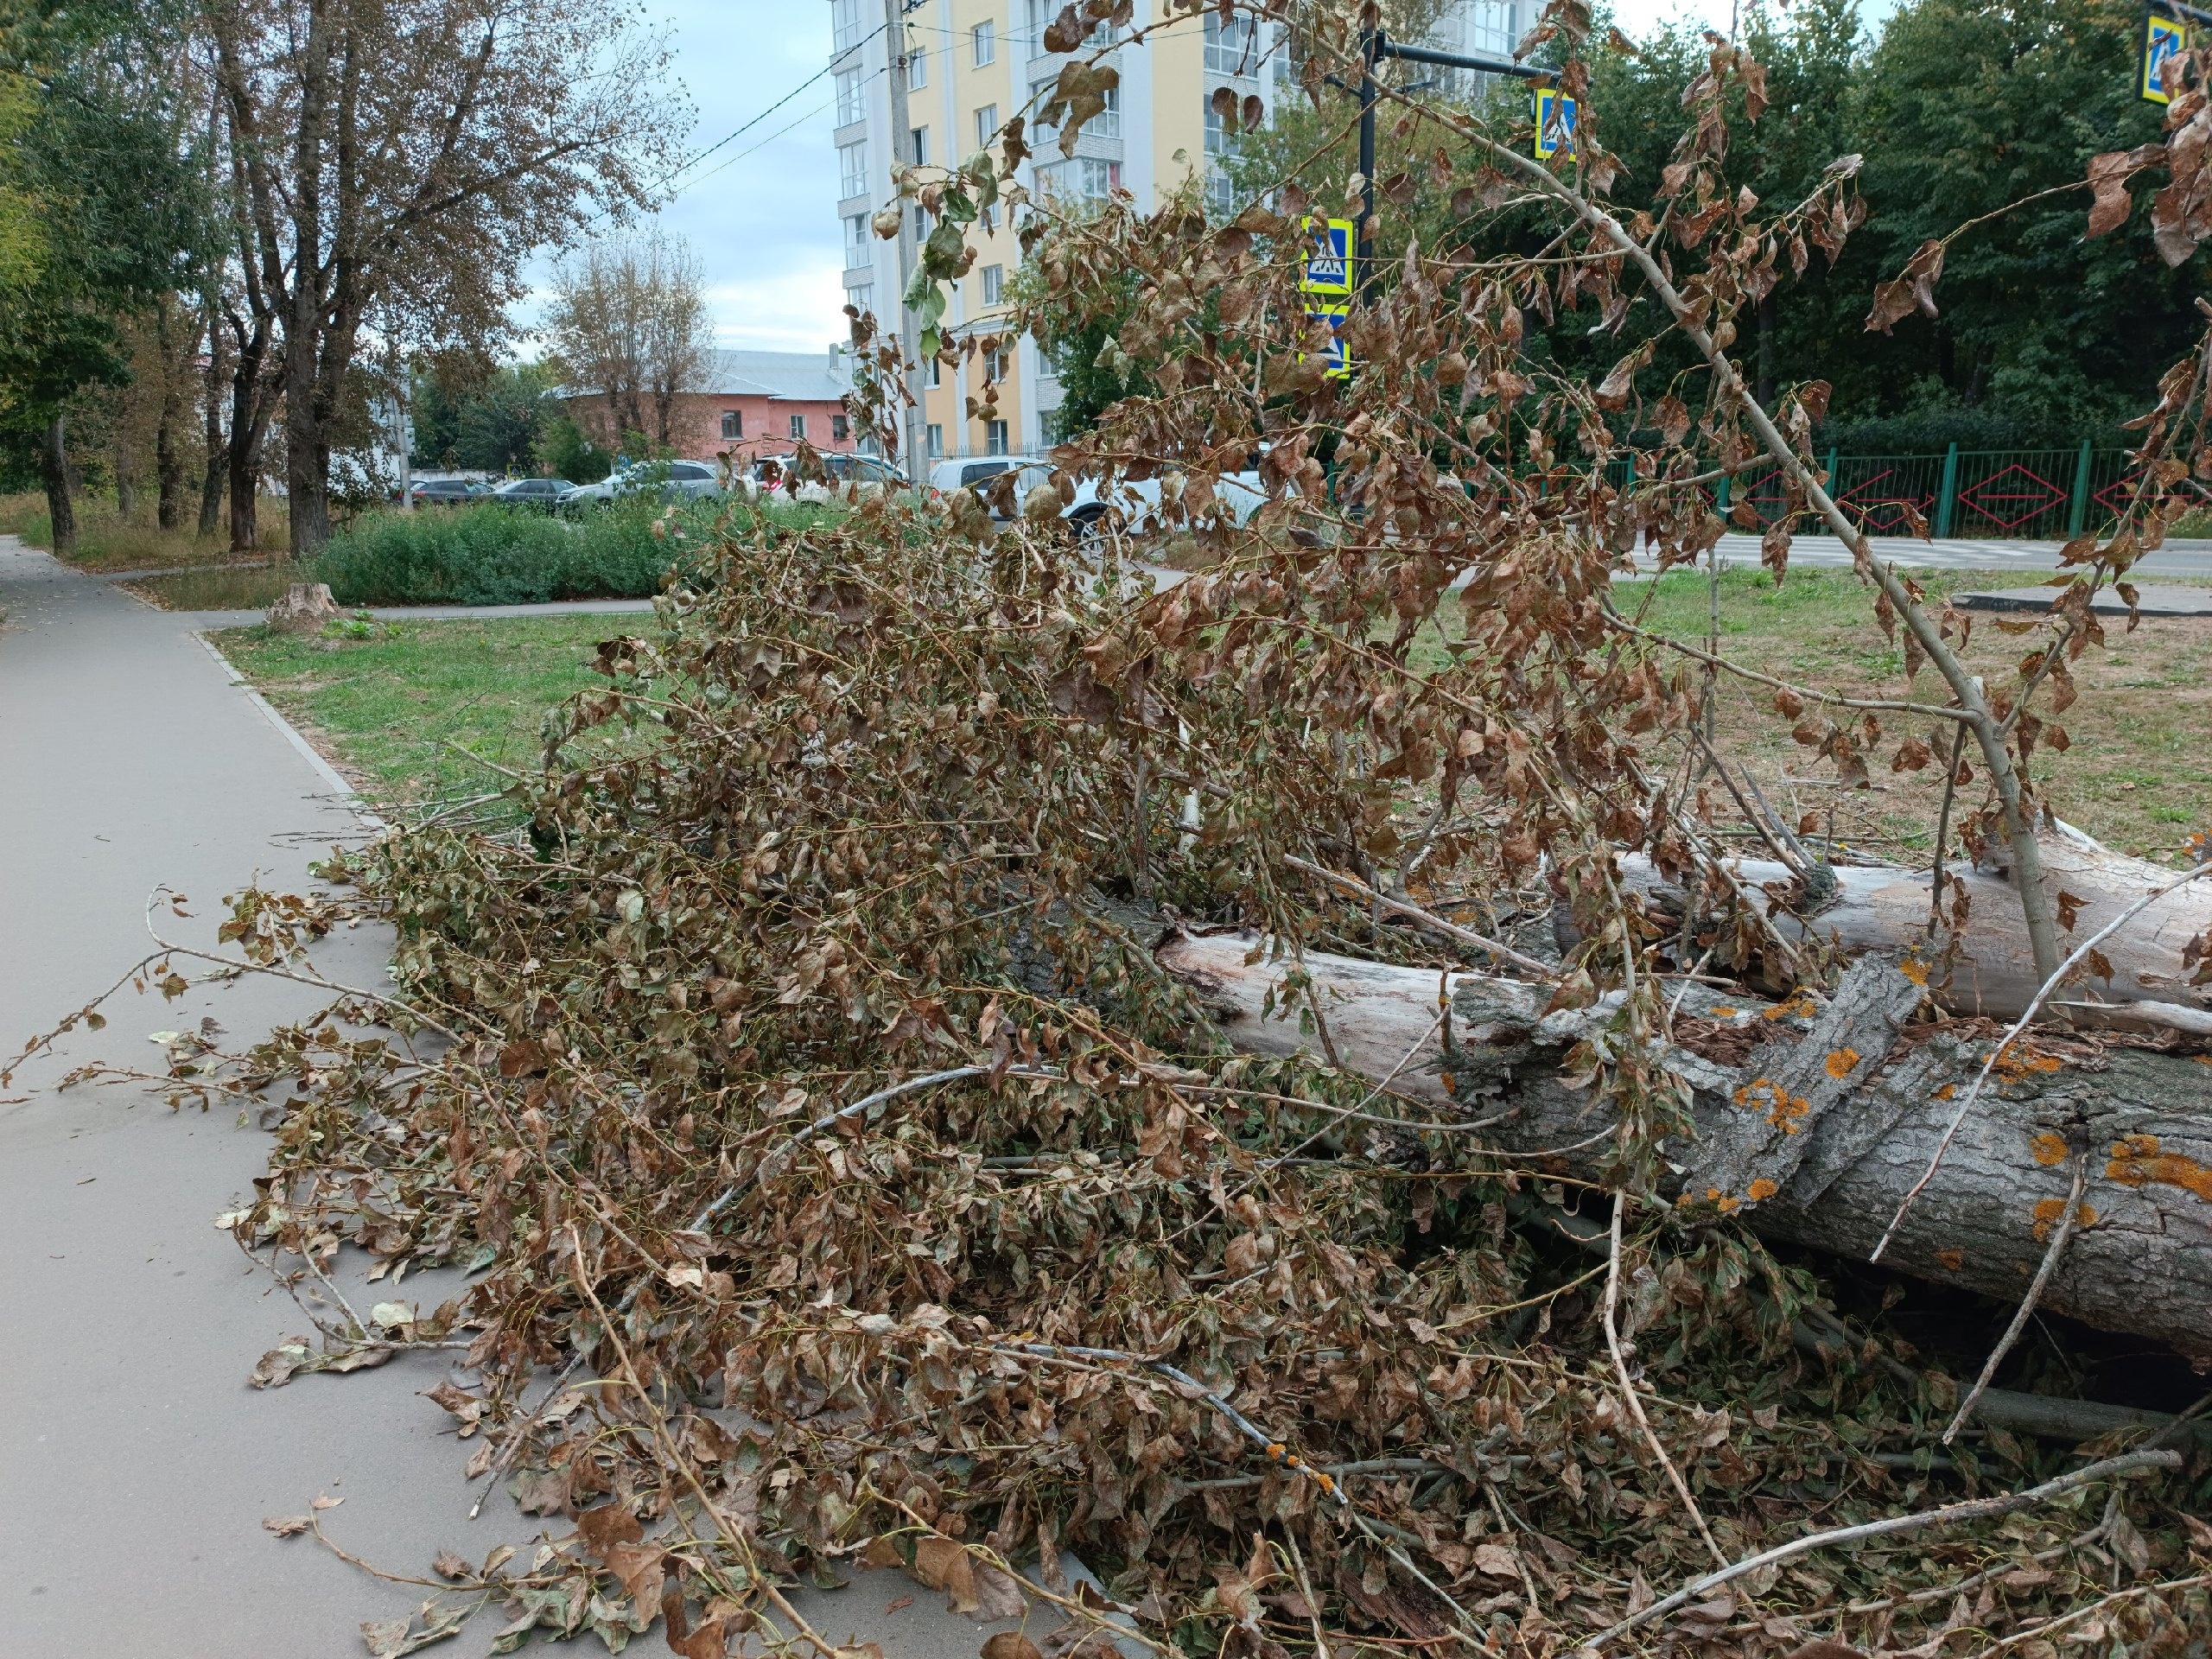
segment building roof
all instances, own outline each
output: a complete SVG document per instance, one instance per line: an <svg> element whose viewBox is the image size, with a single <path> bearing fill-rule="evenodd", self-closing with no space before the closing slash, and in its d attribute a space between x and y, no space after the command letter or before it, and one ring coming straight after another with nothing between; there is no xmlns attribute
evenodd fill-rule
<svg viewBox="0 0 2212 1659"><path fill-rule="evenodd" d="M806 402L837 401L851 390L848 347L833 346L820 353L720 349L710 352L702 380L686 395L713 397L747 396ZM601 388L588 385L563 385L556 394L563 397L597 396Z"/></svg>
<svg viewBox="0 0 2212 1659"><path fill-rule="evenodd" d="M719 349L712 353L705 381L699 390L708 395L751 395L804 401L835 401L850 390L842 349L834 347L818 353Z"/></svg>

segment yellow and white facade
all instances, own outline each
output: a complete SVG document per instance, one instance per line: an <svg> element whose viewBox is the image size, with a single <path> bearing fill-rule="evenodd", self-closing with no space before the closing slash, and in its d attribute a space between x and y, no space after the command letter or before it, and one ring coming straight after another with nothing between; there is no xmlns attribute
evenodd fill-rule
<svg viewBox="0 0 2212 1659"><path fill-rule="evenodd" d="M900 293L897 241L874 237L869 220L889 197L893 162L957 167L1014 114L1025 116L1033 155L1020 177L1033 193L1097 200L1120 188L1148 208L1200 173L1217 210L1232 211L1227 181L1213 162L1227 143L1210 103L1219 86L1273 103L1298 91L1281 29L1240 18L1224 26L1211 7L1120 43L1112 56L1121 83L1107 112L1084 124L1071 158L1061 156L1057 130L1039 127L1037 114L1069 56L1046 51L1042 36L1065 0L918 0L903 16L910 84L906 131L891 132L887 71L894 43L887 38L882 0L831 0L845 297L891 326ZM1059 393L1033 340L1021 339L998 365L998 421L969 420L966 399L981 397L986 367L980 357L938 371L923 391L925 446L930 457L1040 451ZM988 334L1020 257L1017 238L1001 213L991 232L972 238L979 251L969 275L956 284L945 325L957 336ZM1436 45L1491 53L1511 49L1517 12L1535 13L1537 0L1462 0L1431 36ZM1160 17L1160 0L1137 0L1136 23ZM1114 41L1104 30L1084 45L1085 56Z"/></svg>

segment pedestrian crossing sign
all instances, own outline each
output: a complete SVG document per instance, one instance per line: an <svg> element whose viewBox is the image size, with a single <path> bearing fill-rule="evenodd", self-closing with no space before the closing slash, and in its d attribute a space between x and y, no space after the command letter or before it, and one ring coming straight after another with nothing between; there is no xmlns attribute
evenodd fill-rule
<svg viewBox="0 0 2212 1659"><path fill-rule="evenodd" d="M1309 340L1323 324L1328 328L1327 343L1319 355L1325 365L1325 372L1331 378L1347 378L1350 373L1349 347L1344 331L1347 313L1347 307L1311 304L1305 315ZM1301 360L1307 354L1300 353Z"/></svg>
<svg viewBox="0 0 2212 1659"><path fill-rule="evenodd" d="M2141 99L2160 105L2168 105L2171 99L2162 74L2167 61L2179 60L2184 46L2184 28L2181 22L2146 12L2139 91Z"/></svg>
<svg viewBox="0 0 2212 1659"><path fill-rule="evenodd" d="M1577 160L1577 101L1552 87L1541 87L1535 92L1536 116L1534 155L1540 160L1557 158L1570 161Z"/></svg>
<svg viewBox="0 0 2212 1659"><path fill-rule="evenodd" d="M1307 295L1349 295L1352 291L1353 222L1348 219L1307 219L1304 222L1304 262L1299 286Z"/></svg>

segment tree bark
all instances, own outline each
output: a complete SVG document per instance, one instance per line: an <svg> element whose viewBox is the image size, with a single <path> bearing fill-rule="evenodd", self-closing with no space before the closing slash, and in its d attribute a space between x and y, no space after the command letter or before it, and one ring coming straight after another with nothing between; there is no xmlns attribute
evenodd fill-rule
<svg viewBox="0 0 2212 1659"><path fill-rule="evenodd" d="M53 554L65 557L77 549L77 535L67 445L66 416L57 412L48 423L39 448L41 477L48 505Z"/></svg>
<svg viewBox="0 0 2212 1659"><path fill-rule="evenodd" d="M230 494L231 551L251 554L257 549L257 503L262 442L270 413L264 366L272 333L266 315L256 315L249 329L243 319L230 319L237 348L231 378L231 418L225 452Z"/></svg>
<svg viewBox="0 0 2212 1659"><path fill-rule="evenodd" d="M160 350L162 378L156 436L156 467L157 490L156 523L161 531L174 531L181 524L184 491L184 461L180 444L180 431L187 417L187 378L183 359L189 353L179 353L175 327L176 313L172 296L163 296L156 310L156 334Z"/></svg>
<svg viewBox="0 0 2212 1659"><path fill-rule="evenodd" d="M1790 936L1813 933L1851 952L1916 950L1931 972L1931 987L1954 1011L2010 1020L2023 1012L2040 983L2018 892L2000 846L1998 862L1953 872L1964 884L1969 911L1947 967L1948 933L1924 943L1932 882L1929 871L1868 866L1833 867L1834 890L1812 899L1809 916L1777 915L1775 921ZM2212 1015L2212 996L2190 982L2194 969L2183 961L2184 948L2212 929L2212 882L2199 881L2175 892L2146 910L2101 948L2113 970L2110 979L2086 978L2063 996L2120 1004L2171 1004ZM2112 851L2079 830L2060 822L2039 835L2046 880L2056 890L2081 900L2072 929L2061 934L2067 949L2097 931L2148 889L2171 880L2177 872ZM1685 900L1682 889L1659 874L1644 857L1630 855L1621 859L1625 887L1678 915ZM1792 872L1777 861L1729 860L1726 867L1748 892L1797 893Z"/></svg>
<svg viewBox="0 0 2212 1659"><path fill-rule="evenodd" d="M2069 1188L2068 1164L2078 1147L2092 1157L2085 1216L2042 1303L2097 1326L2168 1343L2194 1358L2212 1360L2212 1067L2202 1058L2045 1040L2018 1046L1993 1077L1883 1258L1922 1278L2016 1300L2026 1286ZM1761 1235L1864 1260L1924 1170L1983 1060L1990 1039L1907 1022L1924 993L1907 975L1872 956L1853 965L1834 996L1770 1007L1690 985L1665 1064L1692 1089L1696 1136L1662 1147L1678 1185L1666 1192L1740 1215ZM1618 1005L1547 1013L1548 987L1470 972L1445 976L1451 1013L1439 1026L1439 973L1309 951L1301 959L1340 1065L1459 1118L1506 1114L1491 1142L1564 1173L1595 1177L1610 1160L1610 1122L1592 1092L1561 1080L1567 1052ZM1245 961L1262 941L1249 934L1172 934L1158 948L1161 963L1200 992L1230 1043L1255 1054L1320 1053L1321 1041L1298 1030L1305 999L1281 992L1290 959Z"/></svg>

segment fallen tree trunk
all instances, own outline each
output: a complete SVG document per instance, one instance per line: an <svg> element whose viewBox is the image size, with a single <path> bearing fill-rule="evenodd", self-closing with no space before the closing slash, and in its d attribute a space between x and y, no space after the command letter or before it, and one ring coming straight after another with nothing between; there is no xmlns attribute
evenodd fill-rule
<svg viewBox="0 0 2212 1659"><path fill-rule="evenodd" d="M2026 1287L2063 1204L2075 1158L2090 1160L2085 1213L2042 1303L2100 1327L2152 1338L2212 1363L2212 1065L2207 1058L2048 1039L2015 1045L1883 1258L1918 1276L2016 1300ZM1834 995L1766 1006L1690 985L1666 1063L1693 1088L1696 1140L1665 1147L1681 1193L1744 1214L1760 1234L1864 1260L1930 1160L1987 1050L1940 1027L1905 1027L1923 993L1904 973L1872 956L1854 965ZM1548 988L1484 975L1408 969L1311 951L1301 958L1313 997L1282 990L1288 958L1246 960L1266 944L1250 933L1171 934L1157 950L1162 964L1199 991L1232 1044L1261 1055L1333 1052L1338 1064L1460 1117L1506 1115L1492 1133L1499 1148L1542 1155L1559 1173L1592 1174L1606 1160L1609 1125L1590 1092L1561 1081L1560 1062L1618 1003L1547 1013ZM1315 1034L1301 1035L1299 1015L1318 1011Z"/></svg>
<svg viewBox="0 0 2212 1659"><path fill-rule="evenodd" d="M1790 868L1775 861L1734 858L1723 864L1746 893L1790 898L1802 914L1777 913L1775 919L1789 938L1811 932L1851 952L1923 950L1936 976L1932 987L1955 1011L2010 1019L2024 1011L2039 983L2012 872L2005 862L1950 870L1962 884L1969 909L1948 972L1940 961L1950 935L1927 943L1932 873L1885 866L1834 866L1815 880L1818 890L1804 893ZM2083 981L2072 997L2121 1005L2153 1004L2134 1011L2142 1024L2192 1031L2212 1029L2212 997L2189 983L2194 971L2183 955L2188 944L2212 930L2212 882L2199 881L2171 893L2139 915L2101 947L2113 975ZM2064 944L2088 938L2152 888L2173 880L2177 872L2113 851L2062 822L2039 836L2045 870L2055 893L2080 900ZM1637 854L1621 858L1626 887L1676 915L1687 901L1684 891ZM2126 1023L2123 1014L2083 1022ZM1946 892L1946 916L1955 894Z"/></svg>

